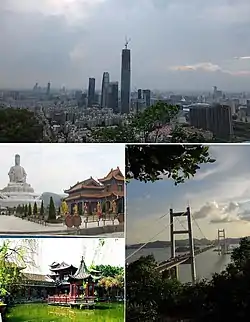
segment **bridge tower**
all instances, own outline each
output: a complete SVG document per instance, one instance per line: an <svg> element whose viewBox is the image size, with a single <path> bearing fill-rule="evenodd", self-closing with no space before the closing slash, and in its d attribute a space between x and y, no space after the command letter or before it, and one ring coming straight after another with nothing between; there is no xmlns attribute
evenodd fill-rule
<svg viewBox="0 0 250 322"><path fill-rule="evenodd" d="M194 246L193 239L191 214L190 209L188 206L185 212L178 212L174 213L172 208L171 210L170 208L170 228L171 248L171 257L174 258L176 257L175 250L175 235L180 234L187 234L189 238L190 257L191 273L192 283L194 284L196 280L196 272L195 263ZM188 229L186 230L175 230L174 227L174 217L184 217L184 215L187 219ZM177 271L176 274L177 276Z"/></svg>
<svg viewBox="0 0 250 322"><path fill-rule="evenodd" d="M219 255L223 255L226 254L227 250L226 240L225 229L218 229L218 253Z"/></svg>

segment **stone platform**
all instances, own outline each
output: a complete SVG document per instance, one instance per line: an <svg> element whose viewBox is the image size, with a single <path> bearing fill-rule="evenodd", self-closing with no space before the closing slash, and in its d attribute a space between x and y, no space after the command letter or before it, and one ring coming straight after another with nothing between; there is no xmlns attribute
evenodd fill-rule
<svg viewBox="0 0 250 322"><path fill-rule="evenodd" d="M65 225L61 224L47 224L46 226L13 216L0 215L0 235L63 235L70 235L93 236L106 237L111 234L119 235L120 238L124 237L124 224L119 224L117 219L113 225L112 221L106 221L104 226L101 221L98 226L97 222L88 223L88 228L85 228L84 223L82 225L78 230L74 228L69 229Z"/></svg>

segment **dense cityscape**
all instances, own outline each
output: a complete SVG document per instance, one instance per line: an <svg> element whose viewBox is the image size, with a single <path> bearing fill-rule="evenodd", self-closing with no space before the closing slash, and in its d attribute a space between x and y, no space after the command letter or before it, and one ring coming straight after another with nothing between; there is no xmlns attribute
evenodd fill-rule
<svg viewBox="0 0 250 322"><path fill-rule="evenodd" d="M60 89L54 89L52 84L48 82L47 86L43 87L37 82L31 90L0 90L0 102L2 109L26 109L35 114L38 121L43 126L43 137L42 142L99 142L92 136L93 130L113 129L125 124L129 124L134 116L142 115L146 109L150 109L158 103L163 103L167 112L169 106L178 106L178 111L173 119L165 121L161 119L161 123L159 131L160 136L153 141L171 142L171 133L176 127L180 127L187 133L199 133L202 137L204 142L244 142L250 139L249 127L250 105L250 96L245 93L224 93L215 86L211 92L187 93L162 92L149 89L137 89L131 90L131 50L127 48L130 40L126 40L125 47L122 51L121 64L121 82L112 79L108 71L103 72L101 89L96 88L96 78L90 77L88 83L88 89L84 90L76 89L68 89L64 86ZM143 138L138 140L143 142Z"/></svg>

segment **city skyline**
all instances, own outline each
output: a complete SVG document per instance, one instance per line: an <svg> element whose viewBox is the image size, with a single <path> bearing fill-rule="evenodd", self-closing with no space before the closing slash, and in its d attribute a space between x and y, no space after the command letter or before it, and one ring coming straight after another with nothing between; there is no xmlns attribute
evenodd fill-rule
<svg viewBox="0 0 250 322"><path fill-rule="evenodd" d="M10 167L14 165L15 158L15 154L19 154L21 158L21 165L25 170L27 174L27 183L33 187L36 193L50 192L64 195L64 190L68 189L76 183L87 179L91 176L95 179L101 178L108 174L111 169L119 166L123 174L125 170L125 156L124 145L98 144L85 145L83 144L39 144L35 145L31 144L9 144L11 145L0 144L1 163L0 180L0 190L7 186L9 179L8 174Z"/></svg>
<svg viewBox="0 0 250 322"><path fill-rule="evenodd" d="M130 244L145 242L157 235L166 225L166 230L152 240L169 240L169 211L172 207L176 212L185 211L186 207L190 204L192 214L207 239L216 240L217 228L225 228L227 237L241 237L245 235L250 236L250 201L249 197L250 189L250 177L248 167L250 152L249 146L239 145L227 146L210 146L210 150L211 156L215 158L217 162L210 164L202 165L195 177L178 186L174 186L174 181L167 179L161 180L154 183L143 183L133 180L127 185L127 243ZM204 238L194 222L193 223L194 238ZM176 220L176 225L177 229L183 229L183 227ZM186 227L186 221L184 218L180 220ZM186 238L186 236L182 236L179 238Z"/></svg>
<svg viewBox="0 0 250 322"><path fill-rule="evenodd" d="M29 0L20 1L14 0L4 0L0 10L1 23L3 32L0 37L2 43L0 68L1 72L0 88L29 88L36 82L45 86L50 81L53 87L60 88L63 84L68 88L87 88L88 79L92 77L96 79L96 87L100 89L103 71L108 71L112 80L121 80L121 53L125 43L125 35L132 39L130 46L132 59L132 83L131 90L136 87L164 90L200 90L211 89L215 84L224 91L247 91L250 78L250 46L247 41L248 35L250 4L247 0L229 1L221 0L217 1L213 0L208 3L192 0L187 3L183 1L149 0L126 1L116 0L47 0L39 3Z"/></svg>

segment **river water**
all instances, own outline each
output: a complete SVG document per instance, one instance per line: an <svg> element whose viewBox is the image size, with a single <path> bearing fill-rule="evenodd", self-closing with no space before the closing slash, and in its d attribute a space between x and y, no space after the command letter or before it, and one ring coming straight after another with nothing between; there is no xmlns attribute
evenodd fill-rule
<svg viewBox="0 0 250 322"><path fill-rule="evenodd" d="M207 278L210 279L213 273L220 273L230 262L230 254L220 255L212 249L207 251L196 256L195 259L197 279ZM163 261L171 257L170 254L170 248L157 248L153 249L143 249L127 260L127 264L136 260L141 256L154 255L157 262ZM183 265L179 265L179 280L184 283L191 282L191 267L187 263ZM131 254L136 250L134 249L126 249L126 257Z"/></svg>

